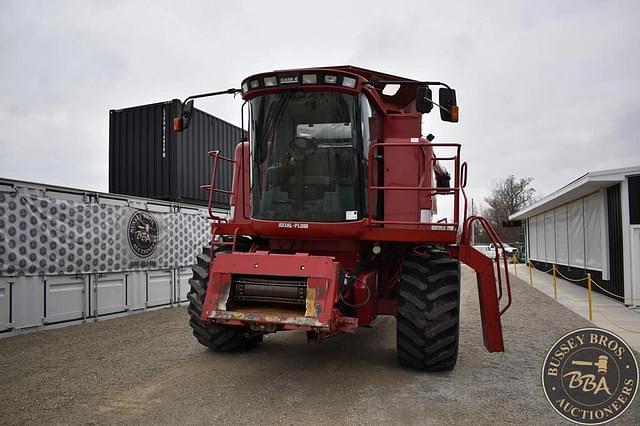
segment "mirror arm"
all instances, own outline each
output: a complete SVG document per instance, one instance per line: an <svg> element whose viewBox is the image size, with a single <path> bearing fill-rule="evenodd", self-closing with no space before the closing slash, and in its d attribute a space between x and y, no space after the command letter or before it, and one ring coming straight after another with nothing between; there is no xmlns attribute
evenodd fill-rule
<svg viewBox="0 0 640 426"><path fill-rule="evenodd" d="M442 106L431 99L429 98L425 98L435 105L440 109L443 110L448 113L450 113L452 112L448 109Z"/></svg>
<svg viewBox="0 0 640 426"><path fill-rule="evenodd" d="M214 92L204 93L205 94L192 95L186 98L182 103L185 104L190 100L207 97L220 95L225 94L232 94L234 95L241 92L241 89L231 88L226 90Z"/></svg>

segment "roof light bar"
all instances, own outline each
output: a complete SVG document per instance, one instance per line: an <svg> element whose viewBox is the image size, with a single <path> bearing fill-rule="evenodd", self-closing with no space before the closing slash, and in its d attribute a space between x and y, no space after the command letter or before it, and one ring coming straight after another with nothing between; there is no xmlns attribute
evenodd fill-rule
<svg viewBox="0 0 640 426"><path fill-rule="evenodd" d="M317 75L315 74L303 74L302 79L303 84L317 84Z"/></svg>
<svg viewBox="0 0 640 426"><path fill-rule="evenodd" d="M351 88L355 88L356 80L355 78L348 77L344 76L342 82L342 86L345 87Z"/></svg>
<svg viewBox="0 0 640 426"><path fill-rule="evenodd" d="M277 80L276 76L271 76L269 77L265 77L264 79L264 83L265 87L272 87L277 86Z"/></svg>
<svg viewBox="0 0 640 426"><path fill-rule="evenodd" d="M324 82L328 84L336 84L337 82L337 76L335 75L325 75L324 78Z"/></svg>

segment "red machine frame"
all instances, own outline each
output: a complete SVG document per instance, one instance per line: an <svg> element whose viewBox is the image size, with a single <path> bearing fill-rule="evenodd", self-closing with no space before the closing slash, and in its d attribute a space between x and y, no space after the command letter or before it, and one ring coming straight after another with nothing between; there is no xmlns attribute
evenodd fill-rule
<svg viewBox="0 0 640 426"><path fill-rule="evenodd" d="M487 220L477 216L466 217L467 199L464 189L467 179L467 164L460 161L460 143L430 143L427 139L415 137L415 126L421 114L403 111L392 114L394 107L366 82L373 77L374 72L350 67L333 67L290 71L284 73L308 71L341 74L357 80L352 89L322 84L296 89L310 91L334 91L353 94L364 93L382 114L390 133L370 145L368 152L368 203L367 216L357 221L340 223L318 222L272 221L250 218L248 197L248 168L249 160L247 142L238 144L235 159L222 156L219 151L210 151L213 165L210 182L201 188L209 192L209 215L212 220L212 262L209 275L209 286L201 314L201 320L231 325L248 325L256 331L271 331L298 328L320 333L353 332L356 327L370 324L377 315L397 315L397 298L377 286L380 279L392 280L398 277L380 277L376 271L359 275L357 284L352 290L357 313L356 317L343 315L336 307L340 297L337 287L341 284L341 268L351 269L355 266L353 242L364 241L379 243L394 242L428 243L447 245L451 256L470 266L476 271L485 347L491 352L504 351L501 322L501 317L511 304L511 294L506 255L499 238ZM235 274L294 277L303 275L308 278L305 311L288 315L259 312L228 311L224 308L230 293L231 277ZM453 161L452 187L448 188L432 185L374 185L374 165L378 150L397 150L419 150L423 163ZM431 222L376 219L372 203L375 195L382 196L396 191L425 192L431 200L434 195L453 195L453 222ZM238 252L236 245L239 236L270 238L271 249L277 248L279 240L295 238L301 241L303 249L293 254L278 254L276 250L258 250L254 246L247 252ZM494 244L496 264L469 244L474 223L481 224ZM215 214L213 207L214 193L229 195L233 211L231 221ZM234 167L233 185L230 190L216 187L217 174L222 161ZM280 87L257 89L242 96L246 101L255 96L278 92ZM322 241L333 241L332 248L342 255L339 261L329 255L310 255L304 251L323 253L331 252ZM455 155L437 157L433 150L442 148L455 149ZM462 222L459 211L461 194L464 201ZM267 75L282 75L277 72L252 76L245 81ZM223 246L229 247L231 254L217 252ZM393 80L399 77L382 75L384 79ZM500 303L506 293L507 299L500 308ZM365 299L373 302L358 306ZM405 117L407 122L400 122L397 117Z"/></svg>

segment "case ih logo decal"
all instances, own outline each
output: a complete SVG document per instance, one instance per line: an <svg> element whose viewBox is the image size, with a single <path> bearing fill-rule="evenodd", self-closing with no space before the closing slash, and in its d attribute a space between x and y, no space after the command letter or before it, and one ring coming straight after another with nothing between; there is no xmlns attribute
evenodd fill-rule
<svg viewBox="0 0 640 426"><path fill-rule="evenodd" d="M638 386L638 367L634 354L623 340L607 330L592 328L574 330L557 341L548 353L543 365L542 379L545 395L554 409L563 417L578 424L593 425L608 422L619 416L629 407L635 396Z"/></svg>
<svg viewBox="0 0 640 426"><path fill-rule="evenodd" d="M154 252L158 244L158 224L153 216L145 212L136 212L130 219L128 227L128 237L130 245L135 254L140 257L148 257Z"/></svg>
<svg viewBox="0 0 640 426"><path fill-rule="evenodd" d="M307 223L297 223L285 222L281 222L279 223L278 224L278 228L302 229L309 229L309 224Z"/></svg>
<svg viewBox="0 0 640 426"><path fill-rule="evenodd" d="M298 81L298 76L283 76L285 77L280 77L279 82L281 84L298 84L299 80Z"/></svg>

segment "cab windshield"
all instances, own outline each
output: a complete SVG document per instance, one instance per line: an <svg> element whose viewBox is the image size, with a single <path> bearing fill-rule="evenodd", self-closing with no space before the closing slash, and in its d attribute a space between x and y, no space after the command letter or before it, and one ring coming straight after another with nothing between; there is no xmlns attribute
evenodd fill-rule
<svg viewBox="0 0 640 426"><path fill-rule="evenodd" d="M357 98L346 94L331 92L299 92L292 91L256 97L250 101L252 154L251 189L252 212L254 218L303 221L344 221L361 219L363 201L362 189L357 183L361 175L362 153L360 128L357 124Z"/></svg>

